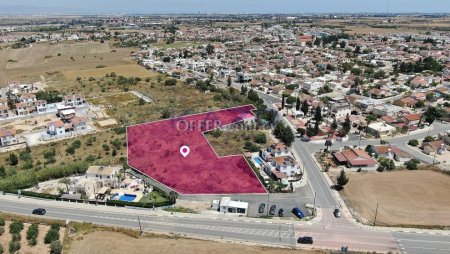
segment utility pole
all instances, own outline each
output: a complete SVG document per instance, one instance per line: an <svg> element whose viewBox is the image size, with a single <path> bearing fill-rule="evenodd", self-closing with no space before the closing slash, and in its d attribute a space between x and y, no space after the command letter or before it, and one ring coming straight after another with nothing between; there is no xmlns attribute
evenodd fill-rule
<svg viewBox="0 0 450 254"><path fill-rule="evenodd" d="M375 214L374 220L374 224L373 224L375 227L376 223L378 209L378 202L377 202Z"/></svg>
<svg viewBox="0 0 450 254"><path fill-rule="evenodd" d="M138 215L138 220L140 231L140 235L142 235L142 232L143 234L141 223L140 218Z"/></svg>
<svg viewBox="0 0 450 254"><path fill-rule="evenodd" d="M314 208L313 211L315 216L316 214L316 191L314 191L314 202L313 200L314 204L314 206L313 204Z"/></svg>

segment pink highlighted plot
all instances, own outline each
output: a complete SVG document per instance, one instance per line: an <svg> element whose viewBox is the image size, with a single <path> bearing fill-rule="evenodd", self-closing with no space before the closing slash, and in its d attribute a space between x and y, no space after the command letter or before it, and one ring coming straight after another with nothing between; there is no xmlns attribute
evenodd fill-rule
<svg viewBox="0 0 450 254"><path fill-rule="evenodd" d="M210 130L254 117L252 110L256 109L252 105L239 107L170 119L131 126L127 127L128 157L128 163L133 168L182 194L227 194L250 193L266 193L265 189L245 159L243 155L237 155L218 157L214 150L208 142L203 133Z"/></svg>

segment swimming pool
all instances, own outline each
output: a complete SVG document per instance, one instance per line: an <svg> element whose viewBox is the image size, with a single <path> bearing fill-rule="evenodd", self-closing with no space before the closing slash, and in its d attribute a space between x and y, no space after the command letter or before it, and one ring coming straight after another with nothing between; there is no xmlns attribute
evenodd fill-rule
<svg viewBox="0 0 450 254"><path fill-rule="evenodd" d="M258 157L254 157L253 159L258 165L262 165L263 163L263 161Z"/></svg>
<svg viewBox="0 0 450 254"><path fill-rule="evenodd" d="M130 194L119 195L117 192L116 194L112 195L111 199L114 200L118 200L127 202L131 202L135 200L136 199L136 195Z"/></svg>

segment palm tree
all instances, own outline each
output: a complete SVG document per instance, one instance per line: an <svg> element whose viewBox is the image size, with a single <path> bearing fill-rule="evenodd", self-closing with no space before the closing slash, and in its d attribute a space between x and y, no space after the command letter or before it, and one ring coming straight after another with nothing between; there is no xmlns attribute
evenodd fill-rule
<svg viewBox="0 0 450 254"><path fill-rule="evenodd" d="M173 203L176 203L176 199L178 198L178 194L174 191L170 191L169 195L168 196L169 201Z"/></svg>
<svg viewBox="0 0 450 254"><path fill-rule="evenodd" d="M66 190L68 193L69 189L69 185L71 182L69 178L65 177L66 178L62 178L60 181L59 179L59 183L67 185L66 186Z"/></svg>

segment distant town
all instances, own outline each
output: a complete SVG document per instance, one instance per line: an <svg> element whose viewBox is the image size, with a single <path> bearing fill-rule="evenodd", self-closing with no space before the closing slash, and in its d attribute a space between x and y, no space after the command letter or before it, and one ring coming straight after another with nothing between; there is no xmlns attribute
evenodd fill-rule
<svg viewBox="0 0 450 254"><path fill-rule="evenodd" d="M163 232L180 238L213 240L215 244L251 245L263 253L276 253L261 247L300 249L306 253L446 253L450 247L450 200L448 196L450 167L450 18L446 15L392 14L228 15L197 15L44 16L0 16L0 253L63 253L89 252L89 234L104 234L106 241L122 241L122 232L141 241ZM109 227L114 227L117 234L108 236Z"/></svg>

